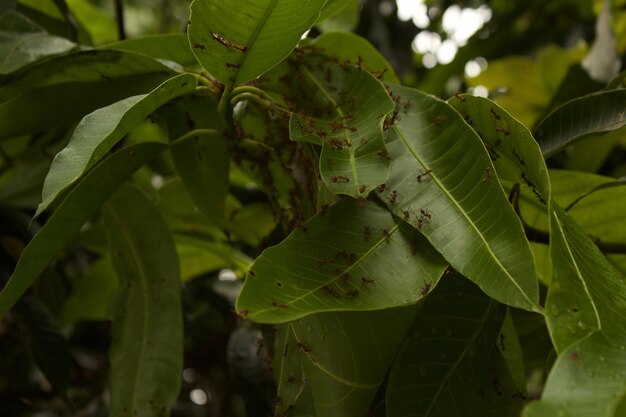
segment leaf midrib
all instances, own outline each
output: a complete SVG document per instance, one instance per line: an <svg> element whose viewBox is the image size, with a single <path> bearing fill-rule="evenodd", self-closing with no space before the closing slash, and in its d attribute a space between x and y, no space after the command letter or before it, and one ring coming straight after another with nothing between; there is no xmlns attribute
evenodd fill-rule
<svg viewBox="0 0 626 417"><path fill-rule="evenodd" d="M462 208L454 197L450 194L446 188L435 174L431 172L430 176L441 191L457 209L471 226L485 246L488 252L501 270L504 271L506 277L510 280L523 296L525 300L535 307L535 303L530 299L511 275L508 270L504 267L492 250L484 236L476 226L472 220ZM393 128L408 150L424 169L428 170L430 169L426 164L419 156L415 150L410 144L407 138L398 126L394 124Z"/></svg>

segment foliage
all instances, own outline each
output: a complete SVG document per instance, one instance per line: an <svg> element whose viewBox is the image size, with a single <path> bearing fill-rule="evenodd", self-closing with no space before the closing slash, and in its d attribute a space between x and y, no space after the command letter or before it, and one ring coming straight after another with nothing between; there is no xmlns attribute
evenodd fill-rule
<svg viewBox="0 0 626 417"><path fill-rule="evenodd" d="M89 1L16 1L0 8L0 281L0 339L3 345L0 410L11 415L28 415L46 407L50 415L141 416L196 415L202 403L216 416L429 416L620 417L626 408L626 252L624 134L626 105L623 73L607 81L588 76L587 46L538 48L534 38L513 57L496 47L521 36L508 27L496 35L474 38L450 65L407 72L397 56L384 56L364 37L340 29L354 29L359 14L354 0L193 0L186 33L164 33L110 42L112 18ZM470 93L488 87L491 97L449 92L440 80L457 71L467 51L483 51L490 61L487 71L463 82ZM518 16L520 9L507 2L492 2L495 15ZM23 343L43 376L29 376L31 363L19 347ZM576 9L591 25L602 9ZM622 10L614 7L614 31L621 34ZM551 2L550 14L577 2ZM391 3L368 1L362 14L377 4L381 11ZM166 32L176 24L164 18L158 26ZM531 15L541 7L531 1L526 10ZM623 54L623 39L610 44ZM432 8L448 6L448 2L430 2ZM122 18L117 20L119 34L125 34Z"/></svg>

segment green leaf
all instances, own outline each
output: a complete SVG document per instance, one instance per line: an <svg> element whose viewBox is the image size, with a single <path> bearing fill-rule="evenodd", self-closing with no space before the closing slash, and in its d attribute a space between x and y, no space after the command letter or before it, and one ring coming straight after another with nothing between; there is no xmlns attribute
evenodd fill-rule
<svg viewBox="0 0 626 417"><path fill-rule="evenodd" d="M327 18L323 17L325 9L323 11L315 26L323 33L337 32L339 31L348 33L356 30L359 23L361 4L360 0L351 0L347 1L343 0L344 6L346 7L341 8L338 12Z"/></svg>
<svg viewBox="0 0 626 417"><path fill-rule="evenodd" d="M293 112L290 121L290 136L292 140L307 140L312 136L322 139L322 149L320 157L320 172L325 185L334 193L363 197L376 187L385 182L389 173L389 162L386 157L382 133L383 118L393 109L393 103L381 83L368 73L348 64L343 65L327 62L323 55L304 55L304 59L314 68L310 69L303 65L297 67L293 95L307 98L298 112Z"/></svg>
<svg viewBox="0 0 626 417"><path fill-rule="evenodd" d="M625 390L624 382L626 378L626 338L623 334L617 337L607 335L603 332L596 332L570 346L560 354L550 373L540 401L534 402L527 406L523 413L523 417L553 417L557 416L578 417L624 417L618 408L620 401L623 401Z"/></svg>
<svg viewBox="0 0 626 417"><path fill-rule="evenodd" d="M616 187L621 187L626 185L626 176L619 178L614 181L601 184L588 191L581 195L573 201L567 206L565 210L568 211L585 198L599 191L608 189Z"/></svg>
<svg viewBox="0 0 626 417"><path fill-rule="evenodd" d="M140 190L125 185L113 195L104 206L103 214L113 264L120 280L120 288L113 308L110 381L111 403L111 416L169 416L169 409L177 399L179 393L183 361L183 327L178 260L174 244L170 233L155 207Z"/></svg>
<svg viewBox="0 0 626 417"><path fill-rule="evenodd" d="M120 51L85 51L65 56L53 58L31 68L0 88L0 123L3 127L0 131L0 140L68 125L96 109L133 95L146 93L174 75L173 71L156 60L138 54Z"/></svg>
<svg viewBox="0 0 626 417"><path fill-rule="evenodd" d="M444 102L409 88L392 86L391 90L397 101L398 121L387 131L386 144L391 160L391 173L384 192L379 193L393 212L421 231L452 266L481 287L488 295L506 304L532 311L537 311L538 287L532 254L519 219L509 204L499 183L493 176L494 168L479 138L458 113Z"/></svg>
<svg viewBox="0 0 626 417"><path fill-rule="evenodd" d="M325 55L338 59L344 64L361 65L379 79L386 82L399 84L400 82L391 65L377 49L368 41L364 38L355 34L348 32L329 32L321 35L314 40L313 45L317 48L321 48L321 52Z"/></svg>
<svg viewBox="0 0 626 417"><path fill-rule="evenodd" d="M0 75L8 74L28 65L50 56L67 52L75 48L76 44L66 39L48 34L44 29L31 20L16 11L8 11L0 16Z"/></svg>
<svg viewBox="0 0 626 417"><path fill-rule="evenodd" d="M387 372L400 343L420 306L415 305L405 308L386 309L381 311L328 313L312 315L289 324L294 333L296 344L288 347L296 350L300 353L304 371L311 390L317 416L350 417L365 417L379 387L385 379Z"/></svg>
<svg viewBox="0 0 626 417"><path fill-rule="evenodd" d="M553 154L586 135L605 132L621 128L626 124L626 89L604 91L572 100L560 106L547 116L537 127L533 132L535 137L541 146L544 155L549 156Z"/></svg>
<svg viewBox="0 0 626 417"><path fill-rule="evenodd" d="M541 202L546 203L550 197L550 181L545 163L539 147L528 129L495 103L485 98L465 94L455 96L447 101L461 114L465 120L478 134L488 151L499 177L515 182L521 182L528 186Z"/></svg>
<svg viewBox="0 0 626 417"><path fill-rule="evenodd" d="M415 303L426 295L436 284L446 266L442 259L430 246L421 235L385 209L370 201L359 202L352 199L344 199L327 210L315 216L278 245L264 251L253 264L237 302L237 312L257 322L277 323L284 322L317 312L348 310L374 310Z"/></svg>
<svg viewBox="0 0 626 417"><path fill-rule="evenodd" d="M319 16L326 0L312 0L303 2L296 0L195 0L191 6L191 16L188 34L193 51L201 65L218 80L226 85L240 84L255 78L272 68L286 57L296 46L304 32L312 26Z"/></svg>
<svg viewBox="0 0 626 417"><path fill-rule="evenodd" d="M190 48L189 42L186 34L182 33L168 33L166 34L148 35L124 40L103 45L98 48L100 50L119 50L139 53L153 58L166 60L174 62L184 66L191 67L197 65L197 61Z"/></svg>
<svg viewBox="0 0 626 417"><path fill-rule="evenodd" d="M55 156L45 181L42 193L42 201L37 210L35 217L45 210L57 197L61 192L69 187L100 159L137 124L159 107L173 98L193 91L197 84L197 78L190 74L182 74L166 81L150 93L130 97L98 110L84 117L76 128L67 146Z"/></svg>
<svg viewBox="0 0 626 417"><path fill-rule="evenodd" d="M423 416L427 417L466 416L470 417L499 416L518 416L523 394L516 392L506 371L502 367L500 352L494 348L507 309L484 294L472 283L460 276L455 275L444 278L436 289L425 301L399 351L390 373L387 388L387 416L392 417Z"/></svg>
<svg viewBox="0 0 626 417"><path fill-rule="evenodd" d="M557 204L553 204L550 224L551 232L551 245L550 250L553 266L553 275L546 302L547 324L557 352L562 352L574 343L599 330L609 334L625 335L622 313L626 307L626 286L623 276L612 266L584 232Z"/></svg>
<svg viewBox="0 0 626 417"><path fill-rule="evenodd" d="M38 277L50 262L59 252L65 244L98 209L103 202L133 173L145 163L167 148L165 144L145 143L120 150L106 159L78 182L75 188L71 190L24 250L10 279L0 293L0 318L4 316L7 312L26 291Z"/></svg>

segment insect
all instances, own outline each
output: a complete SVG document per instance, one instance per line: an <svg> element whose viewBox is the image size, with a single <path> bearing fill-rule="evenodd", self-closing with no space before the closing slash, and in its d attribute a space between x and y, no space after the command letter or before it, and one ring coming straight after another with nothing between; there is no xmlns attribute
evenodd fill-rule
<svg viewBox="0 0 626 417"><path fill-rule="evenodd" d="M482 183L490 183L493 173L491 167L487 166L485 169L485 175L481 180Z"/></svg>
<svg viewBox="0 0 626 417"><path fill-rule="evenodd" d="M493 116L494 116L496 120L500 120L501 118L495 111L491 106L490 111Z"/></svg>
<svg viewBox="0 0 626 417"><path fill-rule="evenodd" d="M359 291L357 289L353 289L348 291L347 291L346 295L350 298L354 298L354 297L358 296Z"/></svg>
<svg viewBox="0 0 626 417"><path fill-rule="evenodd" d="M454 94L454 97L462 102L466 101L465 100L465 98L463 98L460 94L460 92L458 92Z"/></svg>
<svg viewBox="0 0 626 417"><path fill-rule="evenodd" d="M428 209L421 208L420 211L421 216L425 218L430 219L433 217Z"/></svg>
<svg viewBox="0 0 626 417"><path fill-rule="evenodd" d="M249 310L245 309L241 310L239 310L238 315L245 319L249 314Z"/></svg>
<svg viewBox="0 0 626 417"><path fill-rule="evenodd" d="M287 304L277 303L279 302L273 301L271 305L277 308L286 309L288 308Z"/></svg>
<svg viewBox="0 0 626 417"><path fill-rule="evenodd" d="M298 349L305 353L309 353L312 351L307 346L300 342L297 342L296 345Z"/></svg>
<svg viewBox="0 0 626 417"><path fill-rule="evenodd" d="M341 281L345 284L347 284L350 278L350 274L348 273L344 273L341 277Z"/></svg>
<svg viewBox="0 0 626 417"><path fill-rule="evenodd" d="M424 178L432 174L432 170L429 169L425 171L420 171L416 178L418 183L421 183Z"/></svg>
<svg viewBox="0 0 626 417"><path fill-rule="evenodd" d="M365 226L363 229L363 234L365 238L366 241L368 241L371 239L372 233L371 229L369 226Z"/></svg>
<svg viewBox="0 0 626 417"><path fill-rule="evenodd" d="M386 188L386 184L382 184L376 188L379 193L383 193L384 192Z"/></svg>
<svg viewBox="0 0 626 417"><path fill-rule="evenodd" d="M205 49L205 45L199 43L194 43L192 46L194 47L192 48L204 50Z"/></svg>
<svg viewBox="0 0 626 417"><path fill-rule="evenodd" d="M417 253L417 241L413 240L410 245L410 252L412 255L416 255Z"/></svg>
<svg viewBox="0 0 626 417"><path fill-rule="evenodd" d="M401 209L401 213L403 217L405 220L409 220L412 214L412 211L409 209Z"/></svg>
<svg viewBox="0 0 626 417"><path fill-rule="evenodd" d="M505 129L500 127L496 127L495 130L498 133L503 133L508 136L510 134L508 130Z"/></svg>
<svg viewBox="0 0 626 417"><path fill-rule="evenodd" d="M441 129L442 127L442 118L439 116L435 116L431 121L433 125Z"/></svg>
<svg viewBox="0 0 626 417"><path fill-rule="evenodd" d="M397 110L394 110L391 116L391 117L386 118L383 123L383 130L387 130L398 121L399 113Z"/></svg>
<svg viewBox="0 0 626 417"><path fill-rule="evenodd" d="M334 175L330 177L330 179L332 183L347 183L349 182L349 178L344 176L334 176Z"/></svg>
<svg viewBox="0 0 626 417"><path fill-rule="evenodd" d="M359 193L364 194L366 190L366 186L362 184L363 185L359 185L358 189Z"/></svg>
<svg viewBox="0 0 626 417"><path fill-rule="evenodd" d="M386 228L382 230L382 236L386 239L384 240L389 241L391 238L391 232L387 229Z"/></svg>
<svg viewBox="0 0 626 417"><path fill-rule="evenodd" d="M241 66L242 65L238 64L227 63L225 64L227 68L232 69L230 68L234 69L237 69L241 67Z"/></svg>
<svg viewBox="0 0 626 417"><path fill-rule="evenodd" d="M377 155L388 161L392 160L391 159L387 150L386 149L384 150L377 151Z"/></svg>
<svg viewBox="0 0 626 417"><path fill-rule="evenodd" d="M213 39L217 41L221 44L229 48L237 50L243 53L247 51L247 47L245 46L238 45L214 32L211 33Z"/></svg>
<svg viewBox="0 0 626 417"><path fill-rule="evenodd" d="M427 295L431 288L431 284L428 282L427 281L421 289L420 292L422 296L423 296Z"/></svg>
<svg viewBox="0 0 626 417"><path fill-rule="evenodd" d="M365 285L370 285L375 283L375 280L367 276L362 276L361 279L362 284Z"/></svg>
<svg viewBox="0 0 626 417"><path fill-rule="evenodd" d="M388 196L389 201L391 204L395 204L398 196L398 194L397 190L392 190L389 194L389 198Z"/></svg>

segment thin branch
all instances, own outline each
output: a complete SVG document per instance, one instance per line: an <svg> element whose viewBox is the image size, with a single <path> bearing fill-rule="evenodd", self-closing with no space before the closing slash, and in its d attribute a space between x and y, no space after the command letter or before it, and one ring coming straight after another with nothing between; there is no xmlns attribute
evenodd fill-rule
<svg viewBox="0 0 626 417"><path fill-rule="evenodd" d="M526 236L529 241L548 245L550 240L550 236L548 232L533 227L527 224L523 219L520 213L519 206L520 188L520 184L516 183L511 190L509 196L509 200L522 223ZM626 243L620 242L605 242L590 235L589 237L603 254L626 254Z"/></svg>
<svg viewBox="0 0 626 417"><path fill-rule="evenodd" d="M124 17L124 11L123 0L114 0L115 14L117 24L118 32L118 40L122 40L126 39L126 35Z"/></svg>

